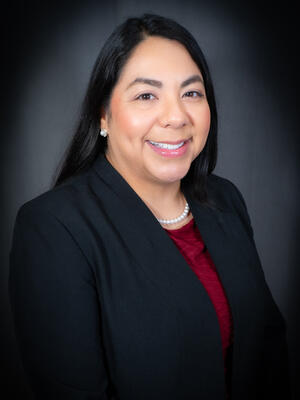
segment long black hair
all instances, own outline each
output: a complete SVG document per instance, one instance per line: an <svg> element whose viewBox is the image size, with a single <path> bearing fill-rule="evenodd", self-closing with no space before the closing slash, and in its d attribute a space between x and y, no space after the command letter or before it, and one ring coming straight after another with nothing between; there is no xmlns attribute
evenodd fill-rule
<svg viewBox="0 0 300 400"><path fill-rule="evenodd" d="M192 163L187 175L181 181L181 185L187 189L202 203L208 203L206 188L206 179L215 167L217 159L217 113L213 86L206 60L198 44L191 34L183 27L173 20L162 16L147 13L139 17L133 17L129 18L115 29L105 43L95 63L83 104L78 126L63 159L52 185L54 188L69 178L87 169L94 161L100 153L105 153L108 142L99 136L100 120L100 112L101 108L110 115L110 100L113 89L117 82L123 67L137 45L150 36L157 36L178 41L184 46L202 73L207 99L211 114L211 122L210 129L206 143L201 153Z"/></svg>

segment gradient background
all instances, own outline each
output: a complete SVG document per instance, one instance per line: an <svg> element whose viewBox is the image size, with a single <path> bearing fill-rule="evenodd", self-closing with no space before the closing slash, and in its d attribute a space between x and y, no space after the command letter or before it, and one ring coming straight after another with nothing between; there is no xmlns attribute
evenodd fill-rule
<svg viewBox="0 0 300 400"><path fill-rule="evenodd" d="M4 349L0 349L2 365L0 397L7 399L32 399L17 352L7 291L8 261L13 225L17 210L22 204L48 189L55 169L73 132L93 64L101 47L116 25L128 17L151 12L174 18L193 34L206 55L214 83L219 116L219 158L215 173L230 179L238 186L246 201L254 230L255 238L266 278L274 298L287 322L292 387L295 400L300 398L298 366L300 362L300 352L297 340L300 336L299 306L300 298L298 287L300 282L299 205L299 156L298 109L299 75L298 13L290 1L263 7L258 2L185 0L181 1L157 0L61 1L56 3L44 1L9 1L2 6L1 37L2 41L1 86L1 167L2 197L1 245L0 308L2 317L0 342Z"/></svg>

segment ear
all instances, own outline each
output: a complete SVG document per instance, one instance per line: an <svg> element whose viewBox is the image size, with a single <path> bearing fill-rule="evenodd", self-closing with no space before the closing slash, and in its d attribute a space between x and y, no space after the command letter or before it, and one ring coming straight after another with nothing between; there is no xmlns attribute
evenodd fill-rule
<svg viewBox="0 0 300 400"><path fill-rule="evenodd" d="M100 113L100 128L103 129L108 130L108 116L105 111L103 106L101 106Z"/></svg>

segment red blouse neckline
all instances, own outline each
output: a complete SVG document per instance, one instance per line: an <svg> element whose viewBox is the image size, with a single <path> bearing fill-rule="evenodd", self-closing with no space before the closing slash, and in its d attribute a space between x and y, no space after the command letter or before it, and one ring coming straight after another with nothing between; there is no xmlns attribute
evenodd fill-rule
<svg viewBox="0 0 300 400"><path fill-rule="evenodd" d="M175 229L171 229L163 228L167 231L172 234L172 233L185 232L189 230L190 230L191 227L194 226L194 218L192 218L188 223L179 228Z"/></svg>

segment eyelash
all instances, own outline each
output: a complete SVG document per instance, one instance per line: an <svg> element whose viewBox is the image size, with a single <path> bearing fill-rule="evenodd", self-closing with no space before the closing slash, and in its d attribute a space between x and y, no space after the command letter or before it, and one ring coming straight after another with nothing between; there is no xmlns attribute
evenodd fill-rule
<svg viewBox="0 0 300 400"><path fill-rule="evenodd" d="M149 99L143 99L142 96L146 96L150 95L154 96L153 95L152 93L143 93L137 97L136 100L140 100L145 101L151 100ZM189 91L184 94L189 93L197 93L198 96L195 97L203 97L203 94L201 92L195 91ZM192 98L196 96L187 96Z"/></svg>

